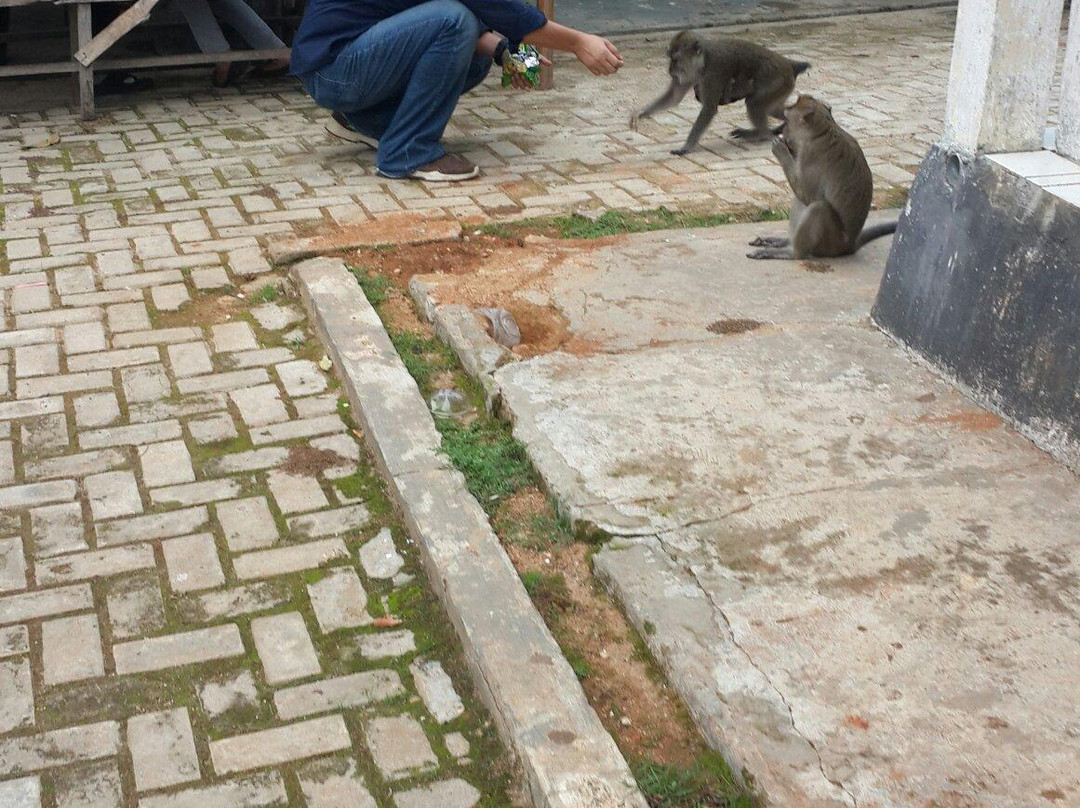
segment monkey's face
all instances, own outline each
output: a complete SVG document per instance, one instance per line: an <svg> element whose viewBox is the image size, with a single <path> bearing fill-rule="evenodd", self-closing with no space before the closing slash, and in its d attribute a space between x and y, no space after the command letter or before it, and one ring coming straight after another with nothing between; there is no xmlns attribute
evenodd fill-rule
<svg viewBox="0 0 1080 808"><path fill-rule="evenodd" d="M687 30L676 35L669 46L668 52L669 58L669 74L675 81L684 86L690 84L696 83L700 77L704 67L704 54L700 43L695 35Z"/></svg>
<svg viewBox="0 0 1080 808"><path fill-rule="evenodd" d="M799 144L829 128L832 121L831 107L809 95L803 94L798 97L796 101L785 109L782 137L792 148L793 153Z"/></svg>

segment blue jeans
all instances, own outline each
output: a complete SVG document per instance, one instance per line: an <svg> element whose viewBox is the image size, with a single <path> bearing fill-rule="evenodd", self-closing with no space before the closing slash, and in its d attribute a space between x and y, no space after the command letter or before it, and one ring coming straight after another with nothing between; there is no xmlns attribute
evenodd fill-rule
<svg viewBox="0 0 1080 808"><path fill-rule="evenodd" d="M461 94L481 83L490 68L491 60L474 53L483 28L476 16L457 0L430 0L377 23L346 46L332 63L300 78L307 92L320 106L341 114L354 130L378 140L377 168L382 175L395 178L406 177L413 171L445 155L440 139Z"/></svg>

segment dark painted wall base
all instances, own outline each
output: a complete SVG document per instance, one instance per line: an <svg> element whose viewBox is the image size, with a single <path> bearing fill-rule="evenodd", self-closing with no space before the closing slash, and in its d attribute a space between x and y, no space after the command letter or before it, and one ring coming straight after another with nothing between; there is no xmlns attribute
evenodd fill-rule
<svg viewBox="0 0 1080 808"><path fill-rule="evenodd" d="M1027 436L1075 469L1080 469L1080 209L983 158L959 157L935 145L924 160L902 216L872 315L877 324L966 386L983 403L1016 423Z"/></svg>

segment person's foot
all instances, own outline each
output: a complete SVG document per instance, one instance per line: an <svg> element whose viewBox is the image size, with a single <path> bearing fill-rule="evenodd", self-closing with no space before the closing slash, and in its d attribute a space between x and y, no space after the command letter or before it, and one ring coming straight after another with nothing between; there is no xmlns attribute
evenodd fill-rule
<svg viewBox="0 0 1080 808"><path fill-rule="evenodd" d="M460 155L454 154L447 154L442 157L413 171L408 177L431 182L453 182L467 180L479 176L480 168Z"/></svg>
<svg viewBox="0 0 1080 808"><path fill-rule="evenodd" d="M330 120L325 124L325 130L330 134L349 143L362 144L374 149L378 149L378 140L365 135L352 128L340 113L333 112Z"/></svg>

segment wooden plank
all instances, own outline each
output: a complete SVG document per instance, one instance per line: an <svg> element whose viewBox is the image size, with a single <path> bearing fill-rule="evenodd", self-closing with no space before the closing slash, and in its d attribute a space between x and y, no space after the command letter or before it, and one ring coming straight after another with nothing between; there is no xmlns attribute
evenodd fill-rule
<svg viewBox="0 0 1080 808"><path fill-rule="evenodd" d="M79 107L81 116L85 121L94 117L95 106L93 70L90 66L78 66L73 78L75 94ZM82 50L93 38L91 16L92 10L90 5L83 3L68 11L71 28L71 47L72 51Z"/></svg>
<svg viewBox="0 0 1080 808"><path fill-rule="evenodd" d="M540 90L549 90L553 88L554 84L553 66L545 66L541 68L539 87ZM555 11L554 4L554 0L537 0L537 9L544 13L548 20L554 21ZM541 49L540 53L550 60L554 59L554 51L550 49Z"/></svg>
<svg viewBox="0 0 1080 808"><path fill-rule="evenodd" d="M0 66L0 79L7 78L41 75L68 74L77 72L78 66L75 62L54 62L46 63Z"/></svg>
<svg viewBox="0 0 1080 808"><path fill-rule="evenodd" d="M133 70L142 68L185 67L214 64L222 62L244 61L261 62L289 58L291 51L287 49L251 50L236 50L218 53L177 54L164 56L119 58L115 59L102 59L95 63L95 68L99 70Z"/></svg>
<svg viewBox="0 0 1080 808"><path fill-rule="evenodd" d="M89 67L121 38L149 17L150 13L161 0L138 0L134 4L119 15L103 30L75 54L75 59L84 66Z"/></svg>

